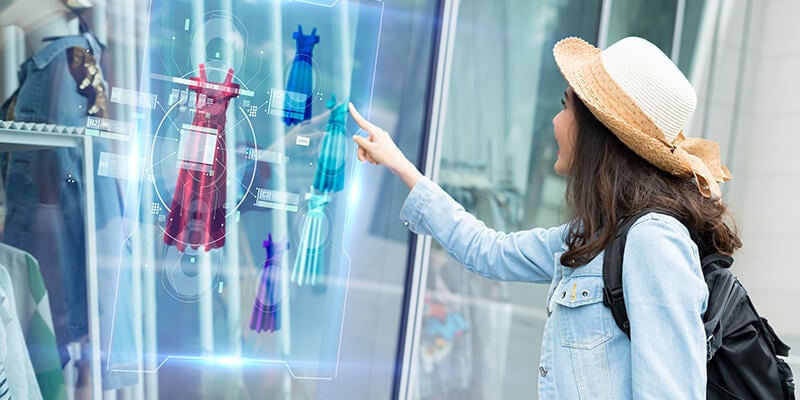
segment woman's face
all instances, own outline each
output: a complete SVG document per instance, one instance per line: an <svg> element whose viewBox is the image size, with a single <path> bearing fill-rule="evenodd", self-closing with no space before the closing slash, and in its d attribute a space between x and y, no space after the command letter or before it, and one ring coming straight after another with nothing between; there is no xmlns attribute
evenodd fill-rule
<svg viewBox="0 0 800 400"><path fill-rule="evenodd" d="M577 136L578 128L575 117L573 100L574 92L570 86L565 92L561 101L563 106L561 111L553 118L554 135L557 142L558 150L557 159L554 166L555 172L561 176L567 176L569 172L570 167L574 153L574 144Z"/></svg>

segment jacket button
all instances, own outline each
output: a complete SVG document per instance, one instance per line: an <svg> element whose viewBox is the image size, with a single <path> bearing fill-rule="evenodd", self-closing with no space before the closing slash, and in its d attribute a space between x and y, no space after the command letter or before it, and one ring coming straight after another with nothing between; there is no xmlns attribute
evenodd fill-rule
<svg viewBox="0 0 800 400"><path fill-rule="evenodd" d="M539 370L540 374L542 377L546 377L546 376L548 372L544 367L540 366Z"/></svg>
<svg viewBox="0 0 800 400"><path fill-rule="evenodd" d="M561 298L563 299L565 298L567 293L566 292L565 290L564 292L562 292Z"/></svg>

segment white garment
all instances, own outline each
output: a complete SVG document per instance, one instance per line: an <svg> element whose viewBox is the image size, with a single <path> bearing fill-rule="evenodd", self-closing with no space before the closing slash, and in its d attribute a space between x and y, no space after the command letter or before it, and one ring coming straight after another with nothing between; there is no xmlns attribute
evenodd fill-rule
<svg viewBox="0 0 800 400"><path fill-rule="evenodd" d="M5 385L9 390L5 395L1 395L5 389L0 390L0 400L9 399L41 400L42 398L19 321L17 316L15 302L13 295L13 287L8 270L0 264L0 375L4 366L7 381Z"/></svg>
<svg viewBox="0 0 800 400"><path fill-rule="evenodd" d="M7 336L4 324L0 324L0 400L6 400L11 399L10 386L6 372L7 345L6 342ZM0 307L2 307L6 301L1 288L0 291Z"/></svg>
<svg viewBox="0 0 800 400"><path fill-rule="evenodd" d="M19 27L27 32L34 29L40 28L43 23L50 22L55 24L52 20L54 16L58 16L63 20L67 20L67 16L69 11L62 0L18 0L5 3L0 8L0 24L4 25L14 25ZM63 34L62 32L55 32L56 35Z"/></svg>

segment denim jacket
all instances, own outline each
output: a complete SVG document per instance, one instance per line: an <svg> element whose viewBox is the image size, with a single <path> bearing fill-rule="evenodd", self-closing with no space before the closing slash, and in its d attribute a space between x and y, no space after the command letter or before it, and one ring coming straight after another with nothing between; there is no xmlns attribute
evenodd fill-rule
<svg viewBox="0 0 800 400"><path fill-rule="evenodd" d="M544 329L538 379L539 399L704 399L706 391L706 345L702 316L706 309L708 293L701 269L698 251L686 228L674 218L661 214L651 213L637 221L630 230L626 243L623 271L626 304L631 325L630 340L616 324L609 309L603 305L602 253L585 265L575 268L564 267L559 260L565 249L566 225L547 229L539 228L507 234L492 230L468 213L436 184L423 178L411 191L401 211L401 219L412 232L431 235L458 261L474 272L491 279L510 281L526 281L551 284L546 303L548 314Z"/></svg>

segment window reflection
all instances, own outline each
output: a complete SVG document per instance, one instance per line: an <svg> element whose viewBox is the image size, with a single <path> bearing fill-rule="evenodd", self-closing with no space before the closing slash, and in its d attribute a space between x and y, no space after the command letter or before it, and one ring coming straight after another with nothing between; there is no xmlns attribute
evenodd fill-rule
<svg viewBox="0 0 800 400"><path fill-rule="evenodd" d="M579 36L591 42L597 39L601 1L554 1L460 2L441 158L439 181L448 193L489 226L504 231L559 224L564 180L555 175L552 168L556 156L551 120L558 111L565 84L552 58L552 45L565 36ZM415 399L518 399L535 397L541 332L546 316L544 310L545 286L496 282L473 274L451 259L440 246L433 244L425 294L420 347L417 351L418 375L416 379Z"/></svg>

